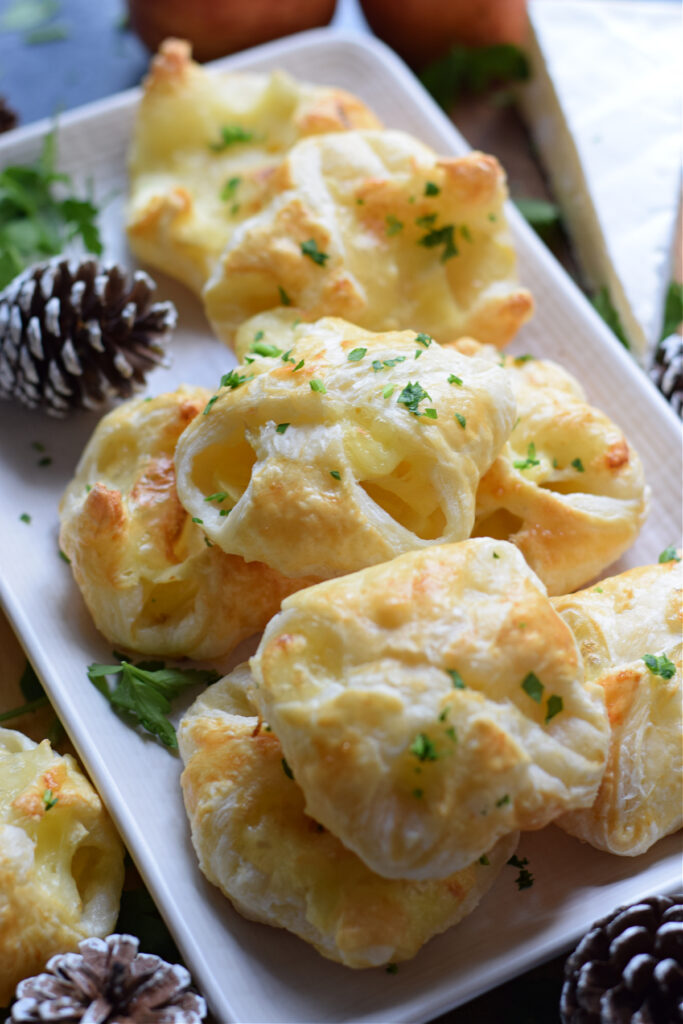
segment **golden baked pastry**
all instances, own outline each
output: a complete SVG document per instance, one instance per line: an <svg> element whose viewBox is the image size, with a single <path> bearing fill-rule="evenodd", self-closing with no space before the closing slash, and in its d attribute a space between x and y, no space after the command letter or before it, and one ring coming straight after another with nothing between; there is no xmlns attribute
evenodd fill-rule
<svg viewBox="0 0 683 1024"><path fill-rule="evenodd" d="M204 292L206 311L219 335L230 342L243 319L287 301L309 322L326 315L340 316L372 331L411 329L427 332L441 342L467 334L502 347L532 314L532 296L517 283L515 253L502 206L507 196L504 173L494 157L474 152L462 157L441 158L411 135L396 131L348 132L306 139L294 146L268 181L269 201L232 235Z"/></svg>
<svg viewBox="0 0 683 1024"><path fill-rule="evenodd" d="M135 120L129 157L130 187L127 226L131 247L142 260L168 273L199 292L210 275L221 252L237 226L261 207L271 169L297 140L317 133L380 127L377 118L360 100L341 90L300 83L281 71L270 74L210 72L190 59L190 46L182 40L165 40L152 64Z"/></svg>
<svg viewBox="0 0 683 1024"><path fill-rule="evenodd" d="M181 780L195 848L203 874L223 891L239 912L250 919L286 928L310 943L323 955L353 968L371 967L412 957L427 939L456 923L473 910L517 846L518 834L507 835L489 852L484 864L476 862L444 879L421 882L384 879L372 873L358 857L305 813L303 795L287 766L277 736L257 718L248 694L252 681L248 666L242 666L204 692L184 717L179 730L180 751L186 766Z"/></svg>
<svg viewBox="0 0 683 1024"><path fill-rule="evenodd" d="M617 854L635 856L645 852L655 841L679 829L683 823L683 785L681 656L683 635L683 577L681 563L673 562L634 569L606 580L585 591L553 599L554 606L573 631L579 646L588 682L602 686L612 731L607 766L596 800L590 808L562 815L555 823L597 848Z"/></svg>
<svg viewBox="0 0 683 1024"><path fill-rule="evenodd" d="M476 499L476 521L471 535L507 539L516 545L552 595L567 593L595 578L635 542L650 507L641 461L619 427L599 410L588 404L581 385L566 371L552 362L526 357L503 356L491 349L487 353L506 368L517 405L517 421L505 446L479 484ZM486 357L487 349L470 341L460 341L457 349Z"/></svg>
<svg viewBox="0 0 683 1024"><path fill-rule="evenodd" d="M279 737L286 758L305 796L307 813L333 832L374 871L389 878L437 879L470 864L510 831L539 829L564 810L591 805L597 792L607 756L608 727L601 687L585 683L574 636L547 600L543 586L512 544L483 538L411 552L390 562L303 590L284 601L281 612L269 623L251 664L256 684L253 701Z"/></svg>
<svg viewBox="0 0 683 1024"><path fill-rule="evenodd" d="M409 331L373 334L333 317L266 335L256 345L274 354L258 355L229 374L205 413L188 426L176 446L176 466L179 498L192 516L201 516L207 537L226 551L262 561L289 576L333 576L385 560L407 550L467 537L473 524L476 485L506 440L514 419L514 406L504 373L492 364L441 349L426 336ZM228 495L222 504L209 498L215 493Z"/></svg>
<svg viewBox="0 0 683 1024"><path fill-rule="evenodd" d="M115 927L123 882L123 846L96 792L69 755L60 756L51 749L48 739L37 744L19 732L0 728L0 1005L8 1005L19 981L40 971L50 955L76 950L80 941L89 936L107 936Z"/></svg>
<svg viewBox="0 0 683 1024"><path fill-rule="evenodd" d="M229 653L239 641L261 630L286 595L311 580L285 579L265 565L226 554L207 540L201 522L203 508L194 520L181 506L176 491L173 458L176 441L183 430L205 407L212 393L200 388L181 387L177 391L151 399L138 398L122 404L102 418L86 447L60 505L60 546L71 561L73 573L97 627L112 643L134 651L171 657L215 658Z"/></svg>

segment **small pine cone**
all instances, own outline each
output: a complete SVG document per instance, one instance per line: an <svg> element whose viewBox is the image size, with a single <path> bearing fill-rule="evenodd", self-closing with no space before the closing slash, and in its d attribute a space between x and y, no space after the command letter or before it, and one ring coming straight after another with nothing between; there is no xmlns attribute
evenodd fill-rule
<svg viewBox="0 0 683 1024"><path fill-rule="evenodd" d="M77 263L61 258L33 265L12 281L0 295L0 398L15 398L32 408L39 408L54 416L62 416L76 408L100 409L111 397L127 398L143 387L147 371L166 361L165 340L177 321L175 308L170 302L150 303L156 285L146 273L136 270L130 285L126 273L116 265L103 266L90 256Z"/></svg>
<svg viewBox="0 0 683 1024"><path fill-rule="evenodd" d="M650 377L671 404L673 409L679 416L683 416L683 336L674 332L659 343L650 372Z"/></svg>
<svg viewBox="0 0 683 1024"><path fill-rule="evenodd" d="M656 896L617 910L595 923L567 960L560 1004L562 1024L678 1024L683 1021L683 894L671 897Z"/></svg>
<svg viewBox="0 0 683 1024"><path fill-rule="evenodd" d="M77 1024L82 1021L93 1024L200 1024L208 1012L204 999L190 990L191 979L188 971L181 965L171 965L155 955L138 953L138 940L130 935L112 935L105 939L92 938L80 941L79 952L53 956L46 965L47 972L20 982L8 1024Z"/></svg>

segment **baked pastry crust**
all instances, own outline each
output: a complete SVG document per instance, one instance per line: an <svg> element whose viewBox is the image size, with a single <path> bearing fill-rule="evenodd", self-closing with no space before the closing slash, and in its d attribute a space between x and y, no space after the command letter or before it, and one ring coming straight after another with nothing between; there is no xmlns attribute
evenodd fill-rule
<svg viewBox="0 0 683 1024"><path fill-rule="evenodd" d="M476 906L516 847L519 834L506 835L488 854L486 865L476 862L440 881L416 882L384 879L372 873L356 855L305 813L303 794L285 764L279 740L256 715L249 696L253 680L246 664L205 691L186 714L179 728L179 746L185 765L181 783L192 828L192 839L204 875L223 892L246 918L286 928L312 944L322 955L354 968L372 967L411 958L429 938L458 922Z"/></svg>
<svg viewBox="0 0 683 1024"><path fill-rule="evenodd" d="M259 213L233 233L204 291L205 309L219 336L231 343L236 329L245 318L282 304L282 294L309 322L324 316L340 316L372 331L411 329L427 332L441 342L467 334L502 347L531 316L533 305L529 292L519 286L516 275L516 258L503 207L507 194L504 173L495 158L478 152L455 158L441 158L414 137L399 131L350 131L304 140L292 148L267 183L271 194Z"/></svg>
<svg viewBox="0 0 683 1024"><path fill-rule="evenodd" d="M287 760L306 798L306 812L332 831L374 871L388 878L437 879L471 863L509 831L539 829L564 810L591 805L597 792L607 756L608 726L601 688L585 683L574 638L545 595L545 590L513 545L484 538L412 552L355 574L322 583L290 597L269 624L251 664L256 683L254 702L280 739Z"/></svg>
<svg viewBox="0 0 683 1024"><path fill-rule="evenodd" d="M19 732L0 728L0 1005L8 1005L19 981L39 972L51 955L77 949L79 941L90 936L104 937L115 929L124 875L123 862L124 848L97 794L69 755L57 755L46 739L38 745Z"/></svg>
<svg viewBox="0 0 683 1024"><path fill-rule="evenodd" d="M516 400L518 418L507 443L479 484L476 499L476 521L471 535L506 539L518 546L526 560L554 595L568 593L592 580L633 544L648 514L650 493L639 457L619 427L602 412L587 403L581 384L563 368L549 361L526 357L503 356L491 349L488 354L505 367ZM457 349L484 357L488 351L470 340L457 343Z"/></svg>
<svg viewBox="0 0 683 1024"><path fill-rule="evenodd" d="M137 398L120 405L101 420L87 445L60 505L60 546L70 560L74 576L98 629L114 644L138 652L170 657L216 658L227 654L243 639L260 631L278 608L283 597L312 580L285 579L262 563L245 561L208 544L200 522L194 522L177 499L173 458L176 442L183 429L205 408L211 393L201 388L184 387L152 399Z"/></svg>
<svg viewBox="0 0 683 1024"><path fill-rule="evenodd" d="M590 808L561 815L556 824L601 850L635 857L650 848L658 839L679 829L683 823L683 788L681 651L683 631L683 576L681 563L673 562L634 569L603 581L596 587L552 600L555 607L573 631L583 660L587 681L602 686L612 731L607 766L596 800ZM643 659L643 655L665 656L675 667L675 673L668 679L649 670Z"/></svg>
<svg viewBox="0 0 683 1024"><path fill-rule="evenodd" d="M378 119L359 99L341 90L300 83L284 73L260 74L210 72L191 60L189 43L175 39L166 40L152 63L134 125L129 157L130 187L127 226L130 244L139 259L174 276L199 293L235 228L261 207L272 168L297 140L317 133L381 127ZM241 129L245 136L220 149L222 128Z"/></svg>
<svg viewBox="0 0 683 1024"><path fill-rule="evenodd" d="M495 458L512 426L515 411L505 376L497 366L444 350L425 336L406 331L374 334L335 318L328 318L265 335L261 343L276 343L273 356L252 356L254 361L231 372L209 408L185 429L176 449L176 464L179 498L191 515L201 516L207 536L224 550L262 561L286 575L329 577L385 560L407 550L468 537L474 519L474 496L480 476ZM228 496L222 505L208 498L217 492Z"/></svg>

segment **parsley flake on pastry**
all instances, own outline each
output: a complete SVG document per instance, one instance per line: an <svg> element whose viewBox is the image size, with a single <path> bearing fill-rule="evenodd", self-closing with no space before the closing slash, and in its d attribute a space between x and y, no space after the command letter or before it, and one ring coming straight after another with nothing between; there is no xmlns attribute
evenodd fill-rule
<svg viewBox="0 0 683 1024"><path fill-rule="evenodd" d="M427 939L455 924L475 908L517 846L518 833L505 836L482 858L441 880L422 882L386 879L375 874L337 838L305 814L304 797L285 759L277 736L257 716L249 695L254 682L247 666L241 666L204 692L187 712L179 728L180 751L186 765L181 780L195 848L201 869L210 882L218 886L246 918L288 929L312 944L322 955L354 968L374 967L411 958Z"/></svg>
<svg viewBox="0 0 683 1024"><path fill-rule="evenodd" d="M504 356L464 338L455 345L457 349L500 361L509 377L517 405L517 419L507 443L479 484L476 499L476 521L471 535L507 539L516 545L552 594L565 594L587 583L623 554L635 541L648 513L650 493L639 457L618 426L598 409L588 404L583 390L574 377L555 363L526 356Z"/></svg>
<svg viewBox="0 0 683 1024"><path fill-rule="evenodd" d="M381 127L376 117L359 99L339 89L304 84L279 71L271 74L211 72L190 59L190 46L182 40L167 39L153 60L136 117L129 157L130 191L126 226L131 247L139 258L177 278L199 293L236 227L260 208L268 194L268 180L274 167L297 140L317 133Z"/></svg>
<svg viewBox="0 0 683 1024"><path fill-rule="evenodd" d="M601 581L599 585L574 594L553 599L554 606L573 631L583 659L587 681L603 688L612 733L607 766L596 800L590 808L561 815L556 824L598 848L616 854L635 856L645 852L659 839L683 826L682 682L681 661L683 630L683 569L677 561L638 568Z"/></svg>
<svg viewBox="0 0 683 1024"><path fill-rule="evenodd" d="M123 880L123 846L99 798L71 756L54 753L47 739L37 744L17 731L0 728L0 1005L8 1005L19 981L40 971L51 955L77 949L79 941L90 936L104 937L115 928Z"/></svg>
<svg viewBox="0 0 683 1024"><path fill-rule="evenodd" d="M189 516L177 498L173 458L176 442L183 429L206 408L211 392L184 386L173 392L150 399L138 398L122 404L101 419L85 449L60 505L60 547L71 562L72 571L97 628L114 644L137 652L172 657L217 658L230 652L239 641L261 630L286 594L312 581L286 579L260 562L247 562L208 543L201 522L210 505L219 518L231 508L226 495L210 494L197 515Z"/></svg>
<svg viewBox="0 0 683 1024"><path fill-rule="evenodd" d="M514 422L514 405L505 374L499 367L441 348L426 335L410 331L373 334L334 317L265 333L256 345L266 345L268 356L254 350L250 361L226 374L203 412L185 430L175 451L179 498L191 516L202 516L204 533L219 547L249 560L258 559L289 576L331 577L391 558L406 550L467 538L474 520L474 497L479 480L501 448ZM464 382L456 391L448 377L455 374ZM209 497L218 492L227 495L222 505Z"/></svg>
<svg viewBox="0 0 683 1024"><path fill-rule="evenodd" d="M415 328L444 341L468 334L502 347L532 315L532 296L517 283L515 250L503 210L507 193L504 173L495 158L476 151L461 157L442 158L407 133L396 131L352 131L321 135L300 142L291 149L268 181L269 194L258 211L233 233L204 291L205 309L218 334L231 344L236 329L246 318L282 304L281 291L309 322L326 315L342 317L374 332Z"/></svg>
<svg viewBox="0 0 683 1024"><path fill-rule="evenodd" d="M251 665L256 683L253 700L280 740L286 760L305 796L307 813L333 832L374 871L388 878L439 879L469 864L511 831L540 829L564 810L589 806L597 793L607 757L608 727L601 687L585 682L574 635L553 608L542 585L512 544L483 538L411 552L378 566L303 590L284 601L281 612L269 623Z"/></svg>

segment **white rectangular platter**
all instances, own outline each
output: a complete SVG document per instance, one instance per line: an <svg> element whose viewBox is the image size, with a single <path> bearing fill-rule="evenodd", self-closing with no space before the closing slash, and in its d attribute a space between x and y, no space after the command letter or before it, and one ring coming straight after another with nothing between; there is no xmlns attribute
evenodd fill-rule
<svg viewBox="0 0 683 1024"><path fill-rule="evenodd" d="M179 788L180 760L119 720L85 676L89 662L111 660L109 647L92 627L68 568L58 556L57 503L97 418L83 414L59 423L3 402L0 413L0 594L8 615L94 781L98 787L218 1022L231 1022L427 1021L570 946L594 919L622 903L680 886L680 841L673 835L640 858L622 859L599 853L552 827L523 838L520 854L528 857L536 881L532 889L517 892L514 868L507 868L475 913L458 927L432 941L394 976L380 970L353 972L327 961L289 933L246 922L201 876L196 865ZM513 348L558 360L582 381L591 399L621 425L641 455L652 490L652 509L639 541L613 571L654 561L665 546L678 540L681 517L681 451L679 425L673 413L516 212L509 210L519 253L521 279L534 293L538 311ZM348 88L372 106L387 125L408 130L444 154L465 152L466 143L402 63L385 46L365 37L319 29L221 61L224 68L256 70L283 68L301 79ZM59 125L60 166L82 183L92 178L100 202L106 200L103 221L107 255L131 263L122 227L126 181L125 156L138 94L133 91L64 116ZM151 395L172 389L182 381L212 387L235 360L210 334L197 300L178 285L163 279L159 296L173 298L180 312L171 368L155 371L148 384ZM34 158L48 123L13 132L0 143L1 165ZM43 442L54 462L39 469L31 443Z"/></svg>

